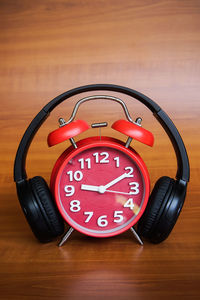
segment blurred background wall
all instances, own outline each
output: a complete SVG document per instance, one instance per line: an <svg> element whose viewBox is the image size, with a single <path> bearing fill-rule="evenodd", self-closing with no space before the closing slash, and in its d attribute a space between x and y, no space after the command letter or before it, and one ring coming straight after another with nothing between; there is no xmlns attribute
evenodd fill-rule
<svg viewBox="0 0 200 300"><path fill-rule="evenodd" d="M1 66L0 72L1 86L0 90L1 112L2 139L7 139L7 144L12 158L4 159L3 164L8 164L11 170L17 145L26 127L34 116L50 99L67 90L81 85L95 83L112 83L127 86L148 95L160 104L162 108L168 112L184 137L189 149L192 143L193 150L196 145L193 137L198 134L193 122L198 123L199 115L199 86L200 64L199 60L200 40L200 4L198 0L168 1L146 0L142 1L130 0L106 0L92 1L88 0L62 1L32 1L26 0L20 1L0 0L1 25L0 38L1 44L0 48ZM142 106L126 97L127 103L134 118L140 115L144 118L143 124L146 128L153 131L156 137L157 153L162 152L162 148L171 147L162 131L148 111ZM124 115L116 104L101 102L82 107L79 117L89 118L89 122L98 121L100 115L106 116L112 122ZM38 134L37 139L45 140L44 149L46 152L46 137L49 132L57 127L57 119L60 115L68 117L77 98L61 105L52 115ZM32 161L38 150L37 145L33 144L30 156ZM169 173L173 174L174 156L169 152L173 161L168 167ZM164 159L156 154L152 154L160 163L165 168ZM54 160L57 156L58 148L48 153ZM44 166L43 172L48 175L51 167ZM7 149L0 149L2 157ZM136 143L137 150L141 151L141 146ZM13 137L13 125L16 130ZM33 163L31 170L35 171ZM146 148L142 147L145 155ZM105 113L105 104L107 108Z"/></svg>

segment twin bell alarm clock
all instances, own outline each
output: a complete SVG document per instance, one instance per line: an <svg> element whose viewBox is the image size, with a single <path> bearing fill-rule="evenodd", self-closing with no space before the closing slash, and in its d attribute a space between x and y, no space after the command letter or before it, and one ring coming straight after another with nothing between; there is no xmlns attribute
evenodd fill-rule
<svg viewBox="0 0 200 300"><path fill-rule="evenodd" d="M189 163L187 153L182 139L174 124L165 112L152 100L146 96L134 90L121 86L106 84L98 84L79 87L66 92L55 98L45 105L32 121L26 130L17 150L14 166L14 179L16 183L18 197L25 216L35 236L42 242L48 242L62 234L59 246L63 245L73 231L76 230L83 234L94 237L104 238L118 235L130 229L139 243L143 244L143 238L153 243L160 243L168 237L178 218L185 199L187 186L189 179ZM46 182L40 175L28 179L26 172L26 157L33 138L50 113L57 105L73 96L87 92L101 90L115 92L127 95L143 103L152 112L171 140L177 159L177 171L175 179L165 176L158 179L150 194L150 180L147 168L141 157L131 146L132 140L136 140L148 146L152 147L154 143L154 137L152 133L142 127L142 118L132 119L124 101L118 97L107 95L94 95L81 98L76 104L69 119L60 118L58 127L47 136L48 147L52 147L69 140L71 144L60 156L55 163L52 171L49 188ZM100 135L78 140L78 135L90 128L102 128L108 126L107 120L98 123L88 124L87 120L76 119L77 112L81 104L91 101L101 101L101 99L118 102L124 112L124 119L117 120L111 125L113 132L117 131L127 136L126 142L110 137ZM65 224L69 225L67 230L64 234Z"/></svg>

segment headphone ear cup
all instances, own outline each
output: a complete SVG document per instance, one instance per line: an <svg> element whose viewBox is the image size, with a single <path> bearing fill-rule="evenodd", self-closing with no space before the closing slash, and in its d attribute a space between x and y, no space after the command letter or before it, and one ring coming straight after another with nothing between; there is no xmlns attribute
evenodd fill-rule
<svg viewBox="0 0 200 300"><path fill-rule="evenodd" d="M161 231L159 234L155 234L159 221L165 209L172 192L175 181L175 180L172 179L168 177L164 176L159 179L156 183L151 194L145 211L138 223L138 233L149 240L154 243L158 243L164 240L164 239ZM170 232L166 235L168 236Z"/></svg>
<svg viewBox="0 0 200 300"><path fill-rule="evenodd" d="M42 177L36 176L28 181L26 180L20 183L17 183L17 192L20 204L22 208L26 218L33 232L37 239L41 242L47 242L51 241L55 237L61 235L64 231L64 223L55 205L51 195L50 191L46 182Z"/></svg>
<svg viewBox="0 0 200 300"><path fill-rule="evenodd" d="M47 242L60 235L64 232L64 223L57 209L48 186L45 180L41 176L37 176L29 180L30 187L31 191L30 192L33 198L34 206L33 210L37 209L37 212L33 212L34 214L37 213L38 215L37 225L33 224L34 228L34 232L37 238L42 242Z"/></svg>

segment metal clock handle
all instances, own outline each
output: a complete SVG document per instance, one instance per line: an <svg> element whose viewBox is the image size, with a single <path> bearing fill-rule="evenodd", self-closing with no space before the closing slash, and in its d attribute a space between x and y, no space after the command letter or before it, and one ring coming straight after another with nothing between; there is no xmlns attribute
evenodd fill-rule
<svg viewBox="0 0 200 300"><path fill-rule="evenodd" d="M93 100L105 99L114 101L118 103L122 106L123 109L127 119L132 123L135 123L132 119L130 115L127 107L124 101L119 98L113 96L105 95L95 95L91 96L85 97L81 99L77 102L69 119L65 124L68 124L73 121L79 108L79 106L83 103L88 101Z"/></svg>

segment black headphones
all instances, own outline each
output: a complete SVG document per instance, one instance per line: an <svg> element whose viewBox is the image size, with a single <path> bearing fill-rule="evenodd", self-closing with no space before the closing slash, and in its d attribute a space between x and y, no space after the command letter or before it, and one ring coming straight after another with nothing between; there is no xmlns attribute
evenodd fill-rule
<svg viewBox="0 0 200 300"><path fill-rule="evenodd" d="M19 145L16 155L14 166L14 180L16 183L18 197L22 208L29 224L36 237L42 242L47 242L60 235L64 232L64 223L56 207L48 186L44 179L39 176L29 179L27 177L25 168L27 152L34 136L40 127L55 107L65 100L73 96L81 93L99 90L105 90L122 93L130 96L140 101L151 110L168 135L171 141L176 154L177 162L177 167L176 180L165 176L160 178L156 183L151 194L145 211L138 223L137 229L138 233L149 240L154 243L158 243L166 239L172 230L177 220L184 202L190 174L189 162L186 150L182 139L174 124L164 111L152 100L146 96L134 90L120 86L108 84L95 84L80 87L70 90L58 96L45 105L32 121L26 130Z"/></svg>

